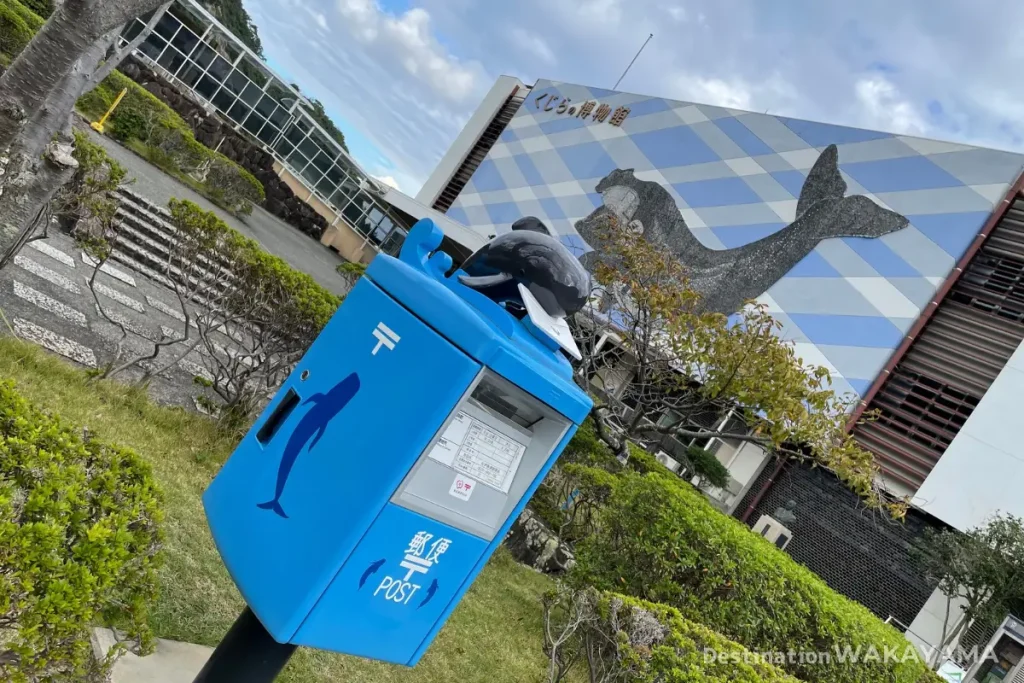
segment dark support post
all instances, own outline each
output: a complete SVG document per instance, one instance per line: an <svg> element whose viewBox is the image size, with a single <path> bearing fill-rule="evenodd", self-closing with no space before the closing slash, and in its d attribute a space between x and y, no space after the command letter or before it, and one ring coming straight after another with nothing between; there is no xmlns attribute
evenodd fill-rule
<svg viewBox="0 0 1024 683"><path fill-rule="evenodd" d="M193 683L271 683L285 666L296 648L294 644L283 644L276 642L248 606L239 616L196 678Z"/></svg>

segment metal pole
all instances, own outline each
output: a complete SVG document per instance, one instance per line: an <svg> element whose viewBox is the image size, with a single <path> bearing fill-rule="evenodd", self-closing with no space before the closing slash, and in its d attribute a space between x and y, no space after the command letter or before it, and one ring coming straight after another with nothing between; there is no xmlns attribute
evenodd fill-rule
<svg viewBox="0 0 1024 683"><path fill-rule="evenodd" d="M623 73L613 86L612 90L616 90L621 82L637 59L650 40L654 37L652 32L647 39L638 51Z"/></svg>
<svg viewBox="0 0 1024 683"><path fill-rule="evenodd" d="M272 683L285 665L297 647L293 644L284 644L276 642L248 606L239 616L196 678L193 683Z"/></svg>

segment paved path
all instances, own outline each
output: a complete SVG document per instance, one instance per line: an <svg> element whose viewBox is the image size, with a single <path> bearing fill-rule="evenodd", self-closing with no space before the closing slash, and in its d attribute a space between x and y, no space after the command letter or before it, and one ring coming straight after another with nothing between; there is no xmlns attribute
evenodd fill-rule
<svg viewBox="0 0 1024 683"><path fill-rule="evenodd" d="M135 178L132 189L158 205L165 206L171 197L192 201L207 210L213 211L233 228L260 243L266 251L280 257L297 270L310 274L319 284L339 295L347 291L344 282L336 271L336 266L345 262L338 254L258 206L253 208L253 213L243 221L221 209L194 191L109 138L88 130L93 140L102 145L110 156L126 167L128 178Z"/></svg>
<svg viewBox="0 0 1024 683"><path fill-rule="evenodd" d="M122 330L101 315L87 282L95 269L72 239L52 225L49 239L30 242L7 268L0 271L0 305L7 323L0 323L3 333L16 335L89 368L99 367L114 358ZM122 345L122 359L152 353L154 342L164 335L174 338L184 338L184 319L172 290L116 263L107 263L97 276L96 293L107 315L125 327L128 334ZM195 407L193 396L204 391L192 381L197 376L209 376L199 351L194 350L150 383L153 397L160 402ZM166 346L156 360L159 366L182 355L187 350L183 344ZM118 377L123 380L140 377L143 371L136 369ZM223 349L233 346L228 338L220 334L217 339ZM196 331L191 330L189 337L196 340Z"/></svg>

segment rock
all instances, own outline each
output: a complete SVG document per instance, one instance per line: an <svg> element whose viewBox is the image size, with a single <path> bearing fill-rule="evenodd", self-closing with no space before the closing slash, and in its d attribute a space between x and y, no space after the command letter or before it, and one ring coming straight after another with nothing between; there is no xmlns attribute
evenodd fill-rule
<svg viewBox="0 0 1024 683"><path fill-rule="evenodd" d="M518 561L548 574L563 574L571 570L575 564L575 558L569 547L564 543L530 510L526 509L514 523L504 541L506 546Z"/></svg>

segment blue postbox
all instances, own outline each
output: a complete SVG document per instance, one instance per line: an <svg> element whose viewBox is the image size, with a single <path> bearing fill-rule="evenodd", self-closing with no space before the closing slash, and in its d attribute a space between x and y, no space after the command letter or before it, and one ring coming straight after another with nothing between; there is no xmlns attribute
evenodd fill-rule
<svg viewBox="0 0 1024 683"><path fill-rule="evenodd" d="M590 398L573 383L571 367L553 336L527 316L522 321L454 276L446 277L452 259L438 249L443 233L426 219L411 230L398 259L378 255L206 491L203 500L212 534L227 568L253 613L276 641L351 654L411 666L416 664L591 408Z"/></svg>

